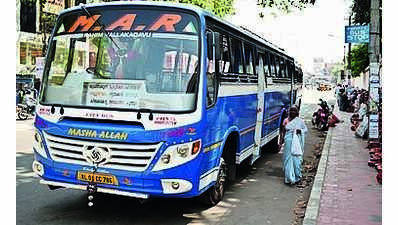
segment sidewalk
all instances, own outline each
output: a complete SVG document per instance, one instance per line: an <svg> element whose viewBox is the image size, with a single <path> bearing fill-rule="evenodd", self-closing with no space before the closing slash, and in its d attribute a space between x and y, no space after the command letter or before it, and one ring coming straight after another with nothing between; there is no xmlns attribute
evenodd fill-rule
<svg viewBox="0 0 398 225"><path fill-rule="evenodd" d="M351 113L340 112L336 110L336 116L345 122L337 124L335 128L330 128L325 142L316 177L313 185L304 220L302 225L310 225L314 224L321 225L369 225L382 224L382 186L378 184L375 178L377 173L375 169L367 165L369 158L368 150L365 148L367 145L367 140L355 137L354 133L350 129L350 121Z"/></svg>

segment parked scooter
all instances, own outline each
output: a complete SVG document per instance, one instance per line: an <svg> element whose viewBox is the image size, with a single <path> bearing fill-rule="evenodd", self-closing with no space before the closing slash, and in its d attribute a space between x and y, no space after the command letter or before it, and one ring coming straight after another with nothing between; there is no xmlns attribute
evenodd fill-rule
<svg viewBox="0 0 398 225"><path fill-rule="evenodd" d="M331 113L330 109L326 101L319 99L320 103L317 105L320 105L320 107L317 111L313 113L312 118L312 124L320 131L324 131L328 129L328 120L329 116Z"/></svg>
<svg viewBox="0 0 398 225"><path fill-rule="evenodd" d="M25 120L29 118L29 117L33 117L35 113L36 100L33 98L29 98L31 99L27 100L26 104L17 104L16 108L16 112L19 119L21 120Z"/></svg>

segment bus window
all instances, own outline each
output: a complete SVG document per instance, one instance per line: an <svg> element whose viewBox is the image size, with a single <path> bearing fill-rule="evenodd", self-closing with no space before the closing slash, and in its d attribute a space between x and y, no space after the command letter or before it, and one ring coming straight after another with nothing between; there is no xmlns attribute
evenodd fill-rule
<svg viewBox="0 0 398 225"><path fill-rule="evenodd" d="M240 41L235 39L232 39L232 49L233 65L232 72L235 73L240 73L240 74L244 73L243 67L242 52L242 46Z"/></svg>
<svg viewBox="0 0 398 225"><path fill-rule="evenodd" d="M230 54L229 41L227 36L226 35L222 35L222 44L221 49L222 47L222 53L221 57L222 57L219 64L220 68L220 72L223 74L231 72L231 58Z"/></svg>
<svg viewBox="0 0 398 225"><path fill-rule="evenodd" d="M279 56L275 56L275 73L277 78L280 78L281 77L280 68L280 60Z"/></svg>
<svg viewBox="0 0 398 225"><path fill-rule="evenodd" d="M256 74L260 73L259 72L259 60L261 56L263 59L263 53L257 52L257 56L255 62ZM264 59L263 60L264 62Z"/></svg>
<svg viewBox="0 0 398 225"><path fill-rule="evenodd" d="M300 67L298 77L298 82L301 83L303 82L303 73L301 69Z"/></svg>
<svg viewBox="0 0 398 225"><path fill-rule="evenodd" d="M281 57L280 64L281 77L283 78L287 78L286 69L285 60L282 58Z"/></svg>
<svg viewBox="0 0 398 225"><path fill-rule="evenodd" d="M208 65L207 68L206 76L207 82L207 88L206 93L207 91L206 98L206 106L209 107L215 102L215 93L214 95L215 89L215 72L214 61L207 58Z"/></svg>
<svg viewBox="0 0 398 225"><path fill-rule="evenodd" d="M290 66L290 74L291 80L292 78L295 82L294 74L295 68L293 63L291 63Z"/></svg>
<svg viewBox="0 0 398 225"><path fill-rule="evenodd" d="M292 78L292 66L291 62L286 61L286 68L288 79L291 80Z"/></svg>
<svg viewBox="0 0 398 225"><path fill-rule="evenodd" d="M216 94L216 78L215 73L206 72L207 84L207 88L206 101L206 105L207 107L211 107L215 102Z"/></svg>
<svg viewBox="0 0 398 225"><path fill-rule="evenodd" d="M207 54L207 64L206 79L207 83L206 98L206 107L210 107L214 105L215 101L216 93L215 95L216 87L216 71L215 60L209 58L209 54L211 54L211 52L210 50L212 46L207 46L208 51Z"/></svg>
<svg viewBox="0 0 398 225"><path fill-rule="evenodd" d="M270 56L270 65L271 77L276 77L276 73L275 62L275 57L272 53Z"/></svg>
<svg viewBox="0 0 398 225"><path fill-rule="evenodd" d="M271 75L270 68L269 55L267 52L264 56L263 60L264 64L264 69L265 75L266 77L270 77Z"/></svg>
<svg viewBox="0 0 398 225"><path fill-rule="evenodd" d="M250 45L246 44L244 45L245 55L245 63L246 73L251 75L254 74L253 63L253 47Z"/></svg>

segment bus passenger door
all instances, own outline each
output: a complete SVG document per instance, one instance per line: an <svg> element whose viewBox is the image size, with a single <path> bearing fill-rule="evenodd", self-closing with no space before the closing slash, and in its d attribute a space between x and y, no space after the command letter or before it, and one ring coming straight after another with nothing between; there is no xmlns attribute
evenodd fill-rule
<svg viewBox="0 0 398 225"><path fill-rule="evenodd" d="M263 62L263 55L259 53L259 65L257 73L258 73L258 79L257 100L257 104L256 123L255 127L254 144L254 151L253 149L251 164L253 164L260 156L261 140L262 128L264 109L264 98L265 82L265 78Z"/></svg>

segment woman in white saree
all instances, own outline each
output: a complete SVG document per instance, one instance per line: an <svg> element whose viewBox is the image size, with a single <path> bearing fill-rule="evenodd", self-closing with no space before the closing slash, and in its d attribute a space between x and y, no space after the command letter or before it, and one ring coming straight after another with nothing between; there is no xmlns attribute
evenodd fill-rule
<svg viewBox="0 0 398 225"><path fill-rule="evenodd" d="M299 113L297 107L293 106L289 109L289 116L283 122L283 130L284 136L283 141L284 139L283 148L283 158L284 182L287 184L294 184L300 181L302 177L301 170L301 165L303 157L304 149L305 136L308 130L303 120L298 117ZM294 134L297 134L301 147L301 154L292 154L292 143Z"/></svg>

